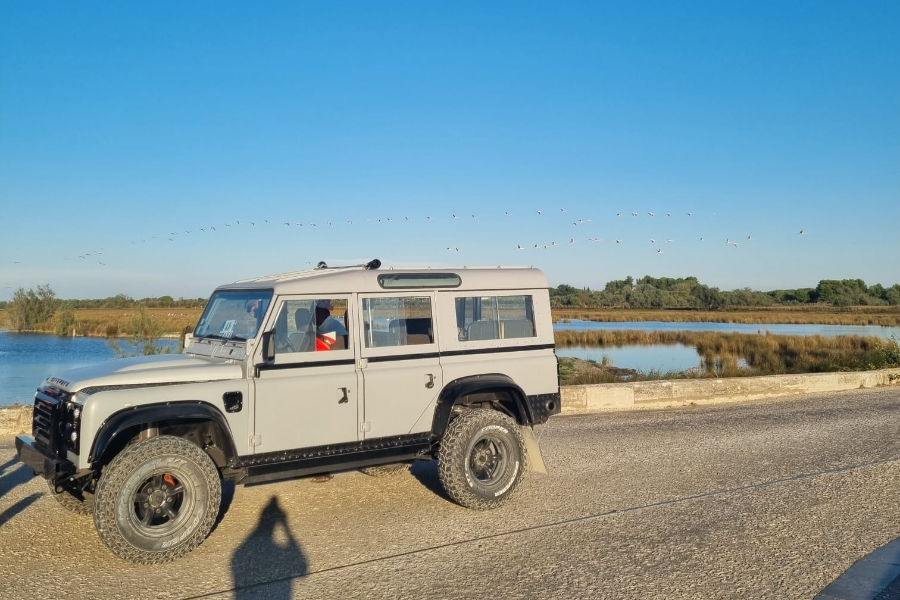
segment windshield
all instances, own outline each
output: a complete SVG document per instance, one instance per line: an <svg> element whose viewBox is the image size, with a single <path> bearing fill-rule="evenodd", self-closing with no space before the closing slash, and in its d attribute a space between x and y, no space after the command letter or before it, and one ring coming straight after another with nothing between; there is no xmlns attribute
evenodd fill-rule
<svg viewBox="0 0 900 600"><path fill-rule="evenodd" d="M230 290L214 292L198 323L194 333L194 337L216 338L221 339L246 340L256 336L272 298L273 290Z"/></svg>

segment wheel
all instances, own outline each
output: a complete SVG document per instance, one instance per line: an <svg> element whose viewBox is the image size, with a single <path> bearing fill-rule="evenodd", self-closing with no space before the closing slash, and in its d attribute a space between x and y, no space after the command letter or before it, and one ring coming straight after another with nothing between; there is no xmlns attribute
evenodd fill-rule
<svg viewBox="0 0 900 600"><path fill-rule="evenodd" d="M482 510L498 507L509 499L518 487L526 466L526 453L523 438L517 423L507 415L490 409L476 409L462 413L451 421L441 442L438 457L438 471L441 484L452 500L467 508Z"/></svg>
<svg viewBox="0 0 900 600"><path fill-rule="evenodd" d="M282 332L281 333L276 330L275 337L275 347L276 353L296 352L297 350L292 344L286 334Z"/></svg>
<svg viewBox="0 0 900 600"><path fill-rule="evenodd" d="M363 467L358 470L363 473L369 476L376 477L386 477L402 473L409 469L409 463L398 463L394 464L390 464L367 467Z"/></svg>
<svg viewBox="0 0 900 600"><path fill-rule="evenodd" d="M221 500L221 480L216 466L202 449L183 439L170 436L159 436L139 441L127 447L109 463L100 477L95 494L94 522L99 536L106 546L118 557L133 563L150 564L172 561L188 553L202 543L210 531L218 514Z"/></svg>
<svg viewBox="0 0 900 600"><path fill-rule="evenodd" d="M87 516L93 515L94 509L94 493L87 490L82 492L83 500L76 497L67 491L61 493L57 493L52 483L48 480L47 482L50 495L56 499L60 506L75 514Z"/></svg>

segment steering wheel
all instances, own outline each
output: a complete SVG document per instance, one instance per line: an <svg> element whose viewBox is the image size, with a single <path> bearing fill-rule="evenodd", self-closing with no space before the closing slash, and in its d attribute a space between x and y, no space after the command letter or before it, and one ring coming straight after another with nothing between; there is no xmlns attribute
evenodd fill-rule
<svg viewBox="0 0 900 600"><path fill-rule="evenodd" d="M298 351L293 347L286 333L280 332L276 330L274 338L276 353L281 352L294 352Z"/></svg>

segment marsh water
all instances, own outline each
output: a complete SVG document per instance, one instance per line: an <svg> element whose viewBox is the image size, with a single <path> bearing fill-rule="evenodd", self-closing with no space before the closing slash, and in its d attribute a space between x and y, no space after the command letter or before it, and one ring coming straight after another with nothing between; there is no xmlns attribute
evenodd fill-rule
<svg viewBox="0 0 900 600"><path fill-rule="evenodd" d="M0 405L18 403L31 404L36 387L46 378L62 371L114 359L117 355L104 338L60 337L52 335L11 333L0 329ZM578 330L706 331L750 333L767 332L785 335L820 335L825 336L858 335L900 339L900 327L772 324L758 325L714 323L640 322L602 322L573 320L554 324L555 331ZM557 355L600 361L606 357L612 365L647 372L655 369L662 372L679 371L701 367L701 359L694 348L680 344L656 344L598 348L574 347L557 349ZM162 342L175 348L179 342L173 340Z"/></svg>
<svg viewBox="0 0 900 600"><path fill-rule="evenodd" d="M0 330L0 406L17 403L32 404L35 390L44 379L65 370L95 364L114 359L116 354L105 338L73 337L64 337L43 334L11 333ZM165 340L160 343L174 347L178 344L177 340Z"/></svg>

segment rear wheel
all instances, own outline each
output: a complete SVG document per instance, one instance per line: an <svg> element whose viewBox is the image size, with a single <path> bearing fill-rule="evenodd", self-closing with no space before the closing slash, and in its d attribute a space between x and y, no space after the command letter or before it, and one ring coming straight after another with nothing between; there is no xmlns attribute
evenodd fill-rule
<svg viewBox="0 0 900 600"><path fill-rule="evenodd" d="M448 495L457 503L468 508L483 510L498 507L509 499L517 489L526 466L526 454L524 440L518 425L511 417L491 409L476 409L462 413L451 421L441 442L438 457L438 470L441 483Z"/></svg>
<svg viewBox="0 0 900 600"><path fill-rule="evenodd" d="M97 486L94 515L95 526L102 541L114 554L130 562L148 564L167 562L181 557L200 545L209 533L218 514L221 500L221 481L216 466L203 450L186 440L170 436L159 436L137 442L125 448L104 470Z"/></svg>

